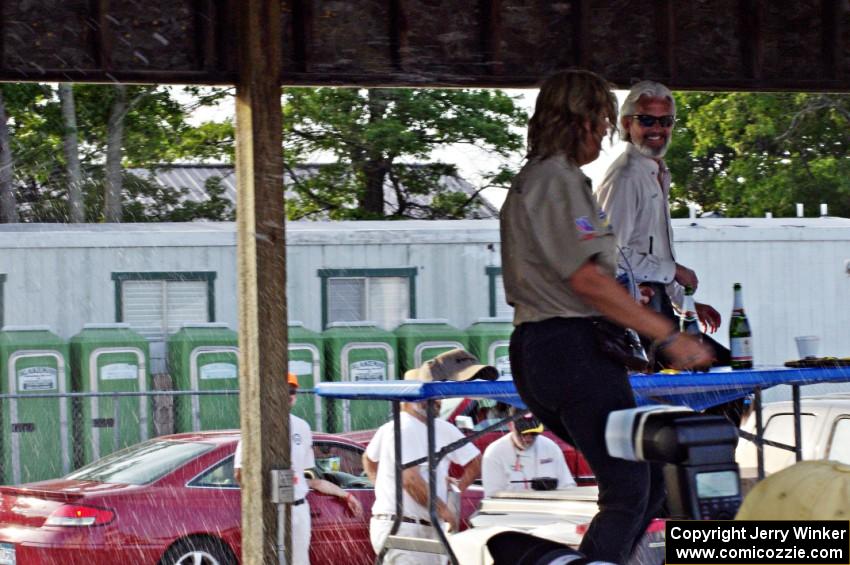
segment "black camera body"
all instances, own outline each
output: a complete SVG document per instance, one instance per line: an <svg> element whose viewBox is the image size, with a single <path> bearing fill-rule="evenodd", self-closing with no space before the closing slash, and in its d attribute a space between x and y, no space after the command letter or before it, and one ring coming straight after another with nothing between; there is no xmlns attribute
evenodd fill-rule
<svg viewBox="0 0 850 565"><path fill-rule="evenodd" d="M734 458L738 435L735 426L722 416L702 415L685 408L655 407L644 407L614 412L609 417L605 434L611 456L637 461L664 462L664 475L667 488L668 507L673 517L692 519L733 519L741 503L740 479L738 466Z"/></svg>

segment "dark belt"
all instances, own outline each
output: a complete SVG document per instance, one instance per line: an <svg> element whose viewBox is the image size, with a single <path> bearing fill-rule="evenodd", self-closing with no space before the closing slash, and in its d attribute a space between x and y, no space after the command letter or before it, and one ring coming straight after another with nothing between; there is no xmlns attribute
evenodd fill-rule
<svg viewBox="0 0 850 565"><path fill-rule="evenodd" d="M290 504L293 506L297 506L305 503L306 502L306 498L302 498L294 501Z"/></svg>
<svg viewBox="0 0 850 565"><path fill-rule="evenodd" d="M405 516L402 516L401 521L407 523L411 523L418 524L426 526L432 526L431 522L423 519L419 519ZM395 521L396 517L395 515L385 514L378 514L371 516L377 519L384 520Z"/></svg>

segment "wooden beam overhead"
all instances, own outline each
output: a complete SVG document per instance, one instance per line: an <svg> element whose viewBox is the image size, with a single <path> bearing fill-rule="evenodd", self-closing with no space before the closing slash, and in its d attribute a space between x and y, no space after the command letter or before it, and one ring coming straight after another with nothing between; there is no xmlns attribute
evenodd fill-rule
<svg viewBox="0 0 850 565"><path fill-rule="evenodd" d="M312 27L312 11L307 0L292 0L286 3L289 8L288 26L284 26L284 30L288 27L291 34L291 44L287 44L288 50L291 55L290 59L292 72L306 73L309 65L309 40Z"/></svg>
<svg viewBox="0 0 850 565"><path fill-rule="evenodd" d="M761 39L763 15L763 5L761 0L740 0L738 36L742 38L740 42L740 51L744 77L753 80L760 80L761 76L763 45Z"/></svg>
<svg viewBox="0 0 850 565"><path fill-rule="evenodd" d="M504 71L501 51L503 39L502 33L501 0L481 0L481 11L480 32L481 50L482 60L489 69L490 75L501 76Z"/></svg>
<svg viewBox="0 0 850 565"><path fill-rule="evenodd" d="M848 72L850 45L850 3L834 0L800 0L791 3L760 0L460 0L278 0L282 30L280 85L531 87L551 71L575 66L594 70L621 87L644 78L658 79L676 89L850 91ZM233 84L237 79L235 18L244 5L236 0L147 0L143 5L125 0L32 0L3 3L0 13L0 80Z"/></svg>
<svg viewBox="0 0 850 565"><path fill-rule="evenodd" d="M821 0L821 18L824 24L821 45L824 73L834 79L839 79L845 75L844 70L845 64L844 51L841 47L841 34L843 26L842 15L842 3L834 0Z"/></svg>
<svg viewBox="0 0 850 565"><path fill-rule="evenodd" d="M658 46L658 54L660 62L669 77L673 80L678 76L675 48L676 42L676 32L674 8L674 4L675 0L656 0L657 7L655 20Z"/></svg>
<svg viewBox="0 0 850 565"><path fill-rule="evenodd" d="M575 65L580 68L589 68L588 55L592 47L589 41L589 34L583 33L585 15L590 8L587 4L593 0L574 0L572 7L573 13L572 22L573 26L572 33L575 39L574 48L574 57Z"/></svg>
<svg viewBox="0 0 850 565"><path fill-rule="evenodd" d="M206 71L215 69L218 64L218 52L216 6L214 0L194 0L194 13L195 57L199 67Z"/></svg>
<svg viewBox="0 0 850 565"><path fill-rule="evenodd" d="M111 58L113 47L110 34L110 21L107 17L109 6L109 0L90 0L91 12L89 20L91 22L90 33L92 43L92 47L91 51L94 56L94 65L98 68L102 69L107 76L112 69Z"/></svg>

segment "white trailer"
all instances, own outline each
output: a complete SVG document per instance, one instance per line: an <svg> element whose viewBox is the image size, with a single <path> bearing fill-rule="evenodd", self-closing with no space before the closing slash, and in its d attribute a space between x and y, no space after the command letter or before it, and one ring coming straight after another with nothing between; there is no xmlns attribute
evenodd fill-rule
<svg viewBox="0 0 850 565"><path fill-rule="evenodd" d="M186 322L223 322L237 329L235 224L198 222L154 224L7 224L0 226L0 272L2 324L12 325L48 325L65 339L77 333L85 323L125 321L153 341L155 362L164 336ZM501 286L498 221L494 220L417 221L289 222L286 228L288 317L318 332L335 320L373 319L390 330L406 317L443 318L463 329L481 317L510 315ZM695 269L701 280L696 300L714 305L726 320L732 307L732 283L743 283L745 305L754 334L756 362L776 364L795 357L794 335L820 335L821 354L850 357L850 219L834 218L710 219L673 220L678 261ZM718 341L727 343L726 324L720 328Z"/></svg>

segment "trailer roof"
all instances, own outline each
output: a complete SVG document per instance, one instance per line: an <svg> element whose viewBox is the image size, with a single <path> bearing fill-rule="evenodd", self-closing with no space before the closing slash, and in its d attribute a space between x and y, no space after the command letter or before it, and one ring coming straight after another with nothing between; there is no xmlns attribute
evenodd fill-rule
<svg viewBox="0 0 850 565"><path fill-rule="evenodd" d="M173 247L236 246L236 224L232 222L187 222L183 223L57 224L35 223L0 224L0 248L115 247L169 246ZM288 245L438 244L463 243L491 244L499 241L499 220L407 220L403 221L377 221L287 222L286 238ZM821 241L850 240L850 219L831 217L817 218L719 218L673 219L677 242L698 241Z"/></svg>

